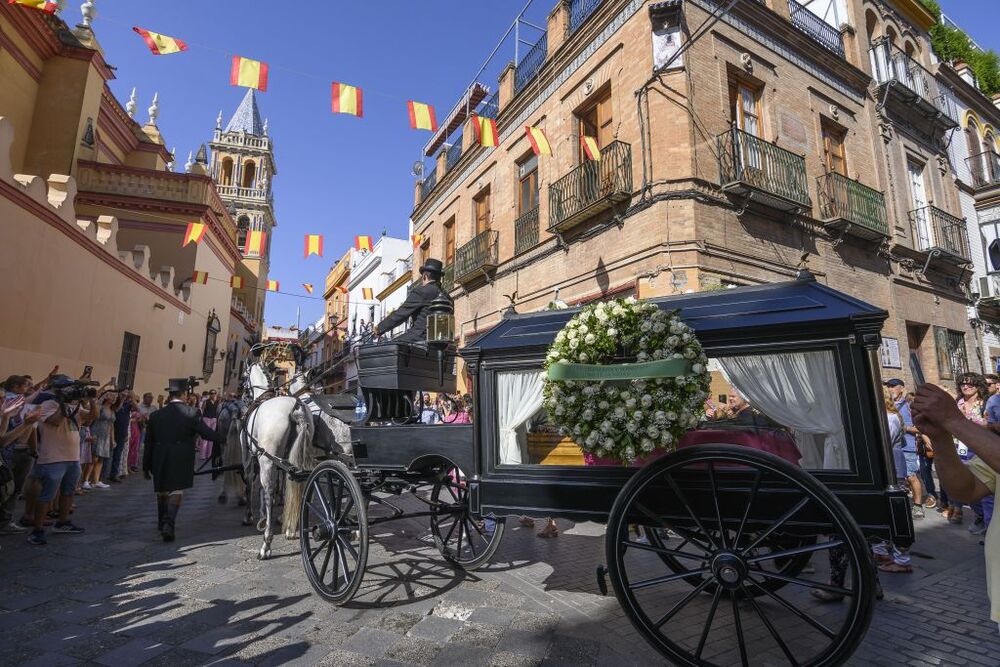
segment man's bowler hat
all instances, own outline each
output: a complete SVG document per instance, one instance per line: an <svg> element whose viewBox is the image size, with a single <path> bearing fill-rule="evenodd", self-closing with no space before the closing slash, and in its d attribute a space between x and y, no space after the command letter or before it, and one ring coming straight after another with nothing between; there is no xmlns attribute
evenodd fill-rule
<svg viewBox="0 0 1000 667"><path fill-rule="evenodd" d="M421 273L430 273L436 276L442 276L444 269L443 264L440 260L434 259L426 259L418 271Z"/></svg>

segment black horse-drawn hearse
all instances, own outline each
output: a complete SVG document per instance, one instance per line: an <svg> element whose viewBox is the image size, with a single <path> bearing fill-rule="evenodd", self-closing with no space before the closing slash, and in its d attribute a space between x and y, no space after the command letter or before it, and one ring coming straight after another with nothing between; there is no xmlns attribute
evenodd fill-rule
<svg viewBox="0 0 1000 667"><path fill-rule="evenodd" d="M543 404L544 361L551 342L576 311L569 309L510 315L459 352L471 375L475 405L473 424L425 425L406 417L420 409L419 389L454 389L450 352L385 344L361 350L361 385L376 417L352 428L353 458L323 462L310 476L301 522L303 563L317 592L336 603L348 601L360 583L367 560L368 524L404 516L399 510L375 520L367 517L369 501L384 502L376 492L413 491L425 506L435 541L447 561L470 570L485 565L499 546L506 517L523 515L607 522L605 565L594 562L602 590L608 578L627 616L647 641L678 664L837 664L847 659L863 638L872 614L877 579L868 540L885 540L908 547L914 536L907 495L898 487L889 445L878 353L886 312L822 285L806 272L796 281L657 299L660 308L674 310L694 329L709 358L712 396L699 423L668 453L656 452L630 467L586 453L549 424ZM427 372L440 354L445 364L443 379Z"/></svg>

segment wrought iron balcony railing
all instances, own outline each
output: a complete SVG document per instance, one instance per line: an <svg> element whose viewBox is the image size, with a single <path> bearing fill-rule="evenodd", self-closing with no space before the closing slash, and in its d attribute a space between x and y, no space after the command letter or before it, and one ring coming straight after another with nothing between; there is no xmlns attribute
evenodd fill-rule
<svg viewBox="0 0 1000 667"><path fill-rule="evenodd" d="M740 191L750 189L770 195L772 204L779 208L812 208L808 188L805 160L802 156L792 153L751 134L734 127L717 137L720 174L720 184L724 190Z"/></svg>
<svg viewBox="0 0 1000 667"><path fill-rule="evenodd" d="M426 200L429 195L433 190L437 182L437 177L435 165L432 163L430 170L430 172L421 183L421 201Z"/></svg>
<svg viewBox="0 0 1000 667"><path fill-rule="evenodd" d="M977 189L991 187L1000 185L1000 155L992 151L987 151L967 158L966 162L971 174L971 183L973 187Z"/></svg>
<svg viewBox="0 0 1000 667"><path fill-rule="evenodd" d="M499 111L499 90L481 103L477 112L479 116L496 119Z"/></svg>
<svg viewBox="0 0 1000 667"><path fill-rule="evenodd" d="M489 271L496 268L498 264L498 232L494 230L487 230L478 234L470 241L459 248L456 252L454 266L454 280L460 282L466 281L475 276Z"/></svg>
<svg viewBox="0 0 1000 667"><path fill-rule="evenodd" d="M967 263L971 256L965 221L933 206L926 206L921 208L910 211L908 215L911 223L914 243L917 249L923 251L940 250Z"/></svg>
<svg viewBox="0 0 1000 667"><path fill-rule="evenodd" d="M837 173L829 173L817 179L821 219L830 223L847 223L851 230L863 236L889 236L888 222L884 195L880 192Z"/></svg>
<svg viewBox="0 0 1000 667"><path fill-rule="evenodd" d="M940 90L934 77L916 61L888 40L883 39L870 48L870 57L875 82L881 86L887 84L899 84L930 108L935 110L953 123L957 125L957 113L952 99Z"/></svg>
<svg viewBox="0 0 1000 667"><path fill-rule="evenodd" d="M539 240L539 209L537 206L521 215L515 220L515 255L520 254L532 248L538 244Z"/></svg>
<svg viewBox="0 0 1000 667"><path fill-rule="evenodd" d="M791 21L794 26L825 48L843 58L845 57L845 49L840 32L806 7L795 0L788 0Z"/></svg>
<svg viewBox="0 0 1000 667"><path fill-rule="evenodd" d="M587 20L600 4L601 0L570 0L569 7L569 18L568 33L571 35Z"/></svg>
<svg viewBox="0 0 1000 667"><path fill-rule="evenodd" d="M446 169L450 171L460 159L462 154L462 142L461 137L459 137L452 145L448 147L446 154Z"/></svg>
<svg viewBox="0 0 1000 667"><path fill-rule="evenodd" d="M547 35L543 34L540 38L516 66L514 87L515 93L523 89L537 75L547 56Z"/></svg>
<svg viewBox="0 0 1000 667"><path fill-rule="evenodd" d="M549 189L549 229L560 232L567 229L616 203L630 200L632 192L632 166L630 145L620 141L614 141L601 148L601 159L596 161L586 161L552 184Z"/></svg>

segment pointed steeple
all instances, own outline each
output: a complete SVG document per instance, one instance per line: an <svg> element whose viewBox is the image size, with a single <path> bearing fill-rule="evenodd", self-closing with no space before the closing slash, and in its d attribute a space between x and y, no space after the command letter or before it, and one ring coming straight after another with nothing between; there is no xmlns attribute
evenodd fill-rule
<svg viewBox="0 0 1000 667"><path fill-rule="evenodd" d="M246 94L234 114L225 128L225 132L245 132L248 134L256 136L264 136L264 127L260 116L253 89L248 89Z"/></svg>

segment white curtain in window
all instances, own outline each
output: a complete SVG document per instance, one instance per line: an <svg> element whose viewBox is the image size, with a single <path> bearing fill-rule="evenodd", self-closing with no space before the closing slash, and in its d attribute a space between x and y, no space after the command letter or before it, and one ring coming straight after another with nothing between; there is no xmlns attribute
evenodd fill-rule
<svg viewBox="0 0 1000 667"><path fill-rule="evenodd" d="M542 407L543 399L543 373L539 371L506 371L497 374L499 451L501 464L519 464L528 462L527 441L524 426Z"/></svg>
<svg viewBox="0 0 1000 667"><path fill-rule="evenodd" d="M828 350L765 355L726 357L717 359L730 382L747 400L751 405L775 421L794 430L803 457L800 463L803 467L811 469L848 469L848 462L839 389L832 352Z"/></svg>

